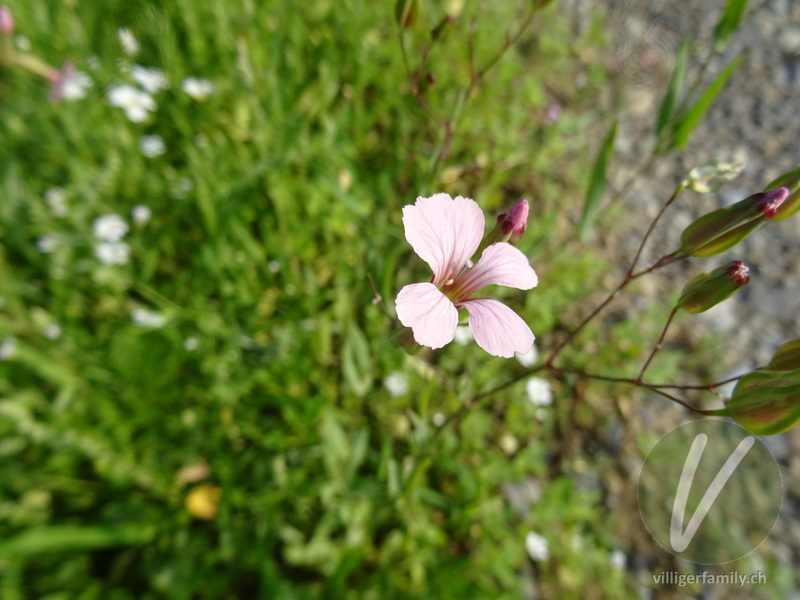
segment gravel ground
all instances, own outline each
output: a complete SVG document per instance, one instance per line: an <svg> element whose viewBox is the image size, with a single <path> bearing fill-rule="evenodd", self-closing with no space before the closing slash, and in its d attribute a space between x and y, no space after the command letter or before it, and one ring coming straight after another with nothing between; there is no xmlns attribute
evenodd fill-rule
<svg viewBox="0 0 800 600"><path fill-rule="evenodd" d="M621 262L628 263L647 223L645 215L654 216L681 178L693 167L712 160L735 160L745 163L745 173L716 194L701 195L688 191L667 213L643 257L646 263L677 248L681 230L699 215L757 192L778 175L800 166L800 19L799 0L769 0L750 3L744 23L722 55L710 60L705 77L708 82L735 57L745 51L747 57L681 153L658 160L650 171L622 199L640 219L636 228L614 240ZM613 39L610 54L602 59L617 72L625 88L626 108L620 120L611 183L619 188L652 148L652 128L681 39L692 39L694 59L688 72L696 72L726 0L683 1L675 0L616 0L603 3L589 0L562 0L561 6L572 18L577 33L589 25L591 12L605 6ZM751 268L751 284L732 299L697 317L692 323L724 337L726 350L719 357L698 356L698 363L711 363L733 375L768 362L778 345L800 337L800 239L800 215L786 221L769 224L733 250L711 259L686 261L683 265L665 270L656 283L642 287L640 303L674 292L692 275L738 258ZM800 573L800 426L782 435L763 438L783 469L785 496L781 518L760 551ZM687 412L655 402L635 408L646 427L666 431L692 417ZM665 568L663 550L654 549L649 558L635 554L642 551L641 531L630 531L628 541L629 567L645 581L656 567ZM755 588L739 591L713 585L702 592L701 598L759 598ZM671 591L643 590L643 597L675 597ZM636 510L635 500L615 498L624 510ZM635 467L628 470L634 480L638 471Z"/></svg>

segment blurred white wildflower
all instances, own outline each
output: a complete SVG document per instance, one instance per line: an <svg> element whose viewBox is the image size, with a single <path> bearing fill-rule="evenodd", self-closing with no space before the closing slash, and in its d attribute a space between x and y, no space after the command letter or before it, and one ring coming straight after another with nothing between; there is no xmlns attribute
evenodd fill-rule
<svg viewBox="0 0 800 600"><path fill-rule="evenodd" d="M277 273L280 269L280 265L279 261L273 259L273 260L268 261L267 266L268 270L272 273Z"/></svg>
<svg viewBox="0 0 800 600"><path fill-rule="evenodd" d="M107 94L107 98L110 104L121 108L125 110L127 118L133 122L142 122L148 117L149 111L154 111L156 108L156 104L152 97L147 93L139 90L128 84L123 84L114 87L109 90Z"/></svg>
<svg viewBox="0 0 800 600"><path fill-rule="evenodd" d="M86 59L86 63L89 68L94 71L99 70L102 66L100 59L97 55L89 55Z"/></svg>
<svg viewBox="0 0 800 600"><path fill-rule="evenodd" d="M60 326L54 323L49 323L43 330L43 334L47 339L52 340L58 339L62 335L62 330Z"/></svg>
<svg viewBox="0 0 800 600"><path fill-rule="evenodd" d="M398 371L394 371L385 377L384 384L391 397L398 397L407 393L409 388L407 378L404 374Z"/></svg>
<svg viewBox="0 0 800 600"><path fill-rule="evenodd" d="M532 560L539 562L548 560L549 556L549 546L547 541L545 538L534 532L529 532L526 537L525 542L525 546L528 553Z"/></svg>
<svg viewBox="0 0 800 600"><path fill-rule="evenodd" d="M134 65L131 70L131 74L134 80L146 91L152 95L161 90L168 89L169 85L163 72L158 69L145 67L138 65Z"/></svg>
<svg viewBox="0 0 800 600"><path fill-rule="evenodd" d="M98 244L95 248L95 255L103 264L110 265L123 265L128 263L130 252L130 246L123 242L105 242Z"/></svg>
<svg viewBox="0 0 800 600"><path fill-rule="evenodd" d="M151 211L149 207L145 205L135 205L132 210L132 217L134 222L141 225L146 224L150 220L152 215Z"/></svg>
<svg viewBox="0 0 800 600"><path fill-rule="evenodd" d="M68 215L68 208L66 200L66 193L64 189L58 187L54 187L46 191L43 198L55 217L62 218Z"/></svg>
<svg viewBox="0 0 800 600"><path fill-rule="evenodd" d="M152 158L162 155L167 151L163 139L157 135L144 135L140 141L140 147L143 154L147 157Z"/></svg>
<svg viewBox="0 0 800 600"><path fill-rule="evenodd" d="M36 240L37 247L40 252L46 254L52 253L54 251L58 244L57 238L52 235L43 235Z"/></svg>
<svg viewBox="0 0 800 600"><path fill-rule="evenodd" d="M54 101L67 100L75 100L84 98L88 90L92 85L93 81L90 76L82 71L76 70L72 64L67 62L60 71L58 71L51 84L50 98Z"/></svg>
<svg viewBox="0 0 800 600"><path fill-rule="evenodd" d="M192 351L196 350L199 346L199 341L196 337L190 336L184 340L184 348L188 351Z"/></svg>
<svg viewBox="0 0 800 600"><path fill-rule="evenodd" d="M194 188L194 184L191 178L186 177L182 177L175 183L172 189L173 195L178 198L182 198L183 197Z"/></svg>
<svg viewBox="0 0 800 600"><path fill-rule="evenodd" d="M124 52L130 56L137 54L139 50L139 44L135 36L129 28L121 28L117 30L118 38Z"/></svg>
<svg viewBox="0 0 800 600"><path fill-rule="evenodd" d="M126 235L129 230L129 226L119 215L113 214L108 214L97 218L93 224L93 234L99 239L109 242L118 242Z"/></svg>
<svg viewBox="0 0 800 600"><path fill-rule="evenodd" d="M6 360L12 357L16 351L17 343L16 339L12 336L8 336L0 342L0 361Z"/></svg>
<svg viewBox="0 0 800 600"><path fill-rule="evenodd" d="M543 408L538 408L535 412L535 417L538 421L543 422L547 419L548 415L549 414L547 410Z"/></svg>
<svg viewBox="0 0 800 600"><path fill-rule="evenodd" d="M609 556L609 561L612 567L619 570L624 570L626 566L627 562L627 556L619 549L614 549Z"/></svg>
<svg viewBox="0 0 800 600"><path fill-rule="evenodd" d="M454 339L456 343L463 346L469 344L474 338L472 331L468 325L458 325L454 335Z"/></svg>
<svg viewBox="0 0 800 600"><path fill-rule="evenodd" d="M553 398L552 390L549 382L545 379L537 377L530 377L526 383L526 390L530 401L536 406L546 406L552 404Z"/></svg>
<svg viewBox="0 0 800 600"><path fill-rule="evenodd" d="M441 427L446 422L446 418L444 414L438 412L433 415L432 420L434 425L438 427Z"/></svg>
<svg viewBox="0 0 800 600"><path fill-rule="evenodd" d="M184 92L196 100L203 100L213 93L215 89L214 84L205 79L192 77L188 77L181 82L181 87Z"/></svg>
<svg viewBox="0 0 800 600"><path fill-rule="evenodd" d="M538 351L534 343L531 348L527 353L523 355L515 352L515 356L522 366L528 368L534 365L538 359Z"/></svg>
<svg viewBox="0 0 800 600"><path fill-rule="evenodd" d="M19 34L14 37L14 44L17 49L21 51L26 52L31 50L31 43L29 39L25 35Z"/></svg>
<svg viewBox="0 0 800 600"><path fill-rule="evenodd" d="M519 448L519 442L516 437L510 434L504 434L499 441L499 445L502 451L508 455L514 454Z"/></svg>
<svg viewBox="0 0 800 600"><path fill-rule="evenodd" d="M164 326L166 322L166 318L164 316L157 312L141 308L137 308L132 311L131 316L132 319L135 324L142 327L153 328L159 328Z"/></svg>

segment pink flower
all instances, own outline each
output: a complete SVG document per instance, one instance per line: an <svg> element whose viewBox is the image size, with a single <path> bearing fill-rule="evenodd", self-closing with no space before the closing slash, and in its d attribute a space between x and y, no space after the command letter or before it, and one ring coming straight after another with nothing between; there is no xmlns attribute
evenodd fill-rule
<svg viewBox="0 0 800 600"><path fill-rule="evenodd" d="M478 345L492 355L510 358L517 352L525 355L534 343L534 335L524 321L512 310L500 302L486 297L470 297L487 285L496 284L523 289L532 289L539 281L524 254L509 244L502 241L488 246L475 266L469 260L480 245L484 229L484 215L474 200L459 196L453 199L447 194L441 193L428 198L417 197L415 205L403 207L403 220L406 238L416 253L429 264L434 274L432 282L407 285L398 294L395 304L398 317L403 325L411 328L416 342L435 349L442 347L453 340L458 322L458 312L462 307L469 312L469 325Z"/></svg>

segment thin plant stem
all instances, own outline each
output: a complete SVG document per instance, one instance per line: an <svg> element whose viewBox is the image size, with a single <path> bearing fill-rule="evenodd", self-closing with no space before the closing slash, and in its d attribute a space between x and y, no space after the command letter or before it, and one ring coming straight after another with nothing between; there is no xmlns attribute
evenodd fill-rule
<svg viewBox="0 0 800 600"><path fill-rule="evenodd" d="M654 347L642 368L637 378L637 382L641 384L645 372L651 363L658 351L663 345L668 329L678 310L677 306L672 309L658 341Z"/></svg>

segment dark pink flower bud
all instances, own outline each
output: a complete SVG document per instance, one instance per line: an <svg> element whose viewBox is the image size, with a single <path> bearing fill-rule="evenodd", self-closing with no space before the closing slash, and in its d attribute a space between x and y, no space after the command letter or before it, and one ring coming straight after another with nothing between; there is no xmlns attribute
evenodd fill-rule
<svg viewBox="0 0 800 600"><path fill-rule="evenodd" d="M11 35L14 30L14 22L12 14L10 10L4 5L0 5L0 34L7 36Z"/></svg>
<svg viewBox="0 0 800 600"><path fill-rule="evenodd" d="M759 200L757 205L760 213L770 219L775 216L778 209L788 196L790 191L785 187L780 187L764 193L764 197Z"/></svg>
<svg viewBox="0 0 800 600"><path fill-rule="evenodd" d="M521 238L524 233L527 226L529 211L529 206L527 200L523 199L514 206L509 213L498 217L498 222L502 229L502 237L503 241L510 241L516 244Z"/></svg>
<svg viewBox="0 0 800 600"><path fill-rule="evenodd" d="M691 314L696 314L708 310L731 296L740 288L747 284L750 280L749 269L740 261L733 261L708 273L704 273L699 275L686 284L677 303L678 307Z"/></svg>
<svg viewBox="0 0 800 600"><path fill-rule="evenodd" d="M688 226L681 235L682 246L677 253L685 253L698 257L708 257L720 253L733 247L765 223L774 217L778 209L788 196L789 190L782 187L765 192L757 193L730 206L709 213L701 217Z"/></svg>

